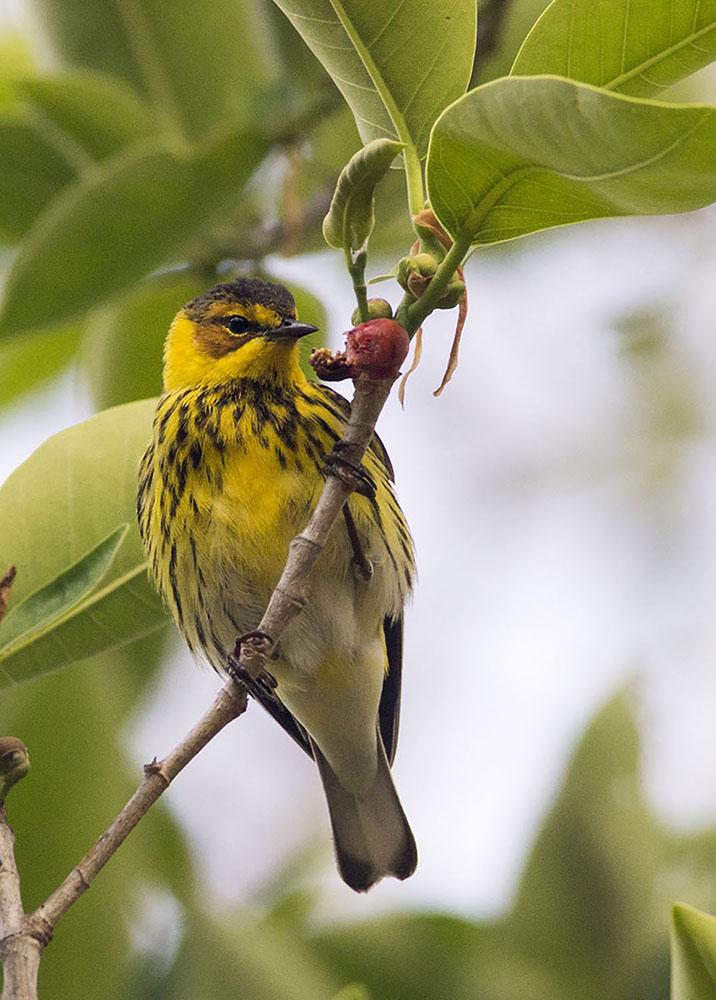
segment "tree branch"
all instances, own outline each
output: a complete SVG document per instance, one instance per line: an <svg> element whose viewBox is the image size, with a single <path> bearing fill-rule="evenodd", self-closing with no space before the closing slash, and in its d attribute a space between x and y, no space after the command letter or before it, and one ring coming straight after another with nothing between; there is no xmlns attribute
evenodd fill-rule
<svg viewBox="0 0 716 1000"><path fill-rule="evenodd" d="M0 807L0 957L4 965L5 986L0 1000L37 1000L37 974L42 950L51 938L55 925L77 900L177 774L225 726L244 712L248 703L245 689L230 678L198 724L164 759L145 766L145 778L131 799L97 842L44 903L32 914L24 915L20 894L20 881L14 859L12 832L7 824L5 810ZM359 483L362 458L373 436L376 422L395 378L374 378L363 372L356 379L351 413L341 440L336 444L327 467L328 476L317 505L305 529L291 543L287 563L260 624L261 637L241 642L237 665L255 678L261 672L285 626L304 607L309 576L347 499Z"/></svg>
<svg viewBox="0 0 716 1000"><path fill-rule="evenodd" d="M2 1000L37 1000L37 976L42 949L49 939L43 940L28 932L20 891L20 879L14 856L14 834L7 821L7 813L4 806L0 806L0 958L3 968L3 985Z"/></svg>

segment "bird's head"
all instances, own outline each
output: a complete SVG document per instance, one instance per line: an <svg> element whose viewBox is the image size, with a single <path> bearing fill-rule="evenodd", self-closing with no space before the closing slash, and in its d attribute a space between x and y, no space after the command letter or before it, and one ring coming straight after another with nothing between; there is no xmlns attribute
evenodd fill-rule
<svg viewBox="0 0 716 1000"><path fill-rule="evenodd" d="M298 362L298 339L315 331L316 327L297 321L294 298L284 286L254 278L240 278L219 284L192 300L180 310L170 328L164 350L164 391L224 383L244 377L267 381L291 382L303 379Z"/></svg>

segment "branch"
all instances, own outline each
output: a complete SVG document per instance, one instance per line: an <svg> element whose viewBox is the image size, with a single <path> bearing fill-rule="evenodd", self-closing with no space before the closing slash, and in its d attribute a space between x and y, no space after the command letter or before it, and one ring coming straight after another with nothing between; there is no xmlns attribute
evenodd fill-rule
<svg viewBox="0 0 716 1000"><path fill-rule="evenodd" d="M20 889L20 879L14 856L14 834L7 821L7 813L4 806L0 806L0 958L3 968L3 985L2 1000L37 1000L37 977L42 950L47 941L28 933Z"/></svg>
<svg viewBox="0 0 716 1000"><path fill-rule="evenodd" d="M223 728L247 709L247 692L242 686L230 678L200 721L165 759L145 765L145 776L138 790L97 842L42 905L30 915L24 915L20 894L20 883L14 859L12 830L7 826L5 809L0 807L0 957L4 964L5 986L0 1000L37 1000L37 976L42 950L51 939L55 925L77 900L177 774ZM362 371L355 380L355 391L350 415L342 438L335 446L327 469L328 477L308 526L291 543L288 560L259 627L262 637L241 642L238 667L257 677L286 625L304 606L308 579L333 526L352 491L359 485L361 460L373 436L376 422L396 377L374 378Z"/></svg>
<svg viewBox="0 0 716 1000"><path fill-rule="evenodd" d="M145 776L140 786L124 808L96 843L53 893L29 918L31 922L51 933L57 922L89 887L92 881L154 803L168 787L176 776L221 729L243 713L247 706L247 692L232 682L222 688L211 707L181 742L161 761L154 760L144 768Z"/></svg>

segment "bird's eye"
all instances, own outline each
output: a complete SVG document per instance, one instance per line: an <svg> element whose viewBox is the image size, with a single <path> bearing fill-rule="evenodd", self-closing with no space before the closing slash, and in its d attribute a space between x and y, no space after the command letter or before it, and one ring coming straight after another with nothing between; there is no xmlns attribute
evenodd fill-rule
<svg viewBox="0 0 716 1000"><path fill-rule="evenodd" d="M232 334L240 334L246 332L249 327L249 321L244 317L239 315L235 315L225 319L224 324Z"/></svg>

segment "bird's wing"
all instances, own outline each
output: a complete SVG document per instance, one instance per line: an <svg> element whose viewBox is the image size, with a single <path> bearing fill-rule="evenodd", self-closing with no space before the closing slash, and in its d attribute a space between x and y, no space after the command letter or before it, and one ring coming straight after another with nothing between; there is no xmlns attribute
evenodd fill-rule
<svg viewBox="0 0 716 1000"><path fill-rule="evenodd" d="M383 684L378 715L378 724L388 761L391 766L396 754L399 725L402 665L403 625L402 616L393 620L386 617L384 621L384 633L388 664L388 668ZM310 740L305 730L270 687L258 681L247 687L250 693L297 744L306 752L309 757L314 758Z"/></svg>
<svg viewBox="0 0 716 1000"><path fill-rule="evenodd" d="M393 763L397 747L400 711L402 667L403 623L402 616L395 619L384 618L384 633L388 664L388 669L384 680L379 707L379 727L389 764Z"/></svg>
<svg viewBox="0 0 716 1000"><path fill-rule="evenodd" d="M242 682L249 692L296 743L314 760L314 756L306 731L286 707L270 686L257 681L251 683L242 679Z"/></svg>

